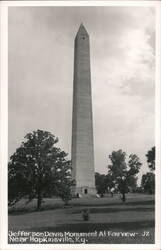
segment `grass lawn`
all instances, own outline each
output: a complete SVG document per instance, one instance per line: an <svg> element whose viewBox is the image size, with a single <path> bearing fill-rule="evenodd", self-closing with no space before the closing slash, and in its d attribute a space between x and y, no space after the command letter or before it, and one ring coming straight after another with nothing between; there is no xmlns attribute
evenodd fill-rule
<svg viewBox="0 0 161 250"><path fill-rule="evenodd" d="M117 195L112 198L111 197L97 198L91 197L71 200L69 208L63 208L63 204L61 200L57 199L46 199L42 207L42 211L38 212L33 211L37 204L35 200L26 206L25 199L18 203L14 208L10 209L8 220L9 222L9 233L14 232L23 231L28 232L30 237L26 238L26 242L17 242L20 243L64 243L88 243L127 244L141 244L143 243L150 244L154 243L154 228L155 224L154 219L154 196L150 195L137 194L128 194L126 203L124 205ZM84 207L89 208L90 214L90 221L83 221L81 212ZM13 241L9 236L9 243L18 243ZM37 232L34 239L33 236L33 232ZM40 238L40 241L36 242L36 238ZM46 241L42 242L45 237Z"/></svg>

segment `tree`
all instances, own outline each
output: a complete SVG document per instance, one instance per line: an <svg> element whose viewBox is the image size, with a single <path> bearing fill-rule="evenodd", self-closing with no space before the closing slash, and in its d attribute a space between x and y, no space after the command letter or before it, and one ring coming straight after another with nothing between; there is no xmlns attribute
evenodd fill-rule
<svg viewBox="0 0 161 250"><path fill-rule="evenodd" d="M108 172L111 177L111 178L115 184L115 188L116 186L117 188L122 195L122 199L124 203L126 199L125 193L126 194L129 190L130 188L134 188L134 185L136 185L137 178L136 176L138 173L140 169L141 165L141 163L137 155L133 154L130 155L127 163L126 158L126 153L121 150L117 150L119 151L113 151L111 155L109 155L109 157L111 161L112 165L108 165Z"/></svg>
<svg viewBox="0 0 161 250"><path fill-rule="evenodd" d="M154 174L155 168L155 147L152 147L147 153L146 155L147 159L148 166L151 172L148 172L142 176L141 187L143 188L144 192L146 192L150 194L156 193L155 192L155 172Z"/></svg>
<svg viewBox="0 0 161 250"><path fill-rule="evenodd" d="M108 175L98 173L97 171L95 174L95 181L96 185L97 193L101 195L102 198L104 195L104 193L106 193L110 187L111 188L115 186L114 185L111 179L111 176L107 174Z"/></svg>
<svg viewBox="0 0 161 250"><path fill-rule="evenodd" d="M41 208L42 199L46 194L51 195L58 195L63 198L62 191L60 190L67 188L69 197L69 190L72 184L71 175L71 161L66 160L67 154L59 148L55 147L55 145L58 141L58 138L53 135L50 132L39 130L27 134L24 139L26 139L11 157L8 166L8 191L9 205L13 205L23 197L28 197L29 203L33 198L37 198L37 211Z"/></svg>
<svg viewBox="0 0 161 250"><path fill-rule="evenodd" d="M71 178L69 177L65 178L63 178L61 182L61 185L59 185L59 189L58 193L59 197L61 197L65 204L66 205L68 205L68 202L72 199L71 186L75 185L74 184L74 181L71 181Z"/></svg>
<svg viewBox="0 0 161 250"><path fill-rule="evenodd" d="M149 167L151 171L155 170L155 147L152 147L151 150L150 149L146 155L148 164L148 168Z"/></svg>
<svg viewBox="0 0 161 250"><path fill-rule="evenodd" d="M148 172L142 176L141 185L141 186L143 189L145 193L154 194L155 192L155 174L150 172Z"/></svg>
<svg viewBox="0 0 161 250"><path fill-rule="evenodd" d="M105 174L101 174L97 172L95 174L95 181L96 185L97 193L101 195L102 198L107 189L108 184L107 182L107 178Z"/></svg>

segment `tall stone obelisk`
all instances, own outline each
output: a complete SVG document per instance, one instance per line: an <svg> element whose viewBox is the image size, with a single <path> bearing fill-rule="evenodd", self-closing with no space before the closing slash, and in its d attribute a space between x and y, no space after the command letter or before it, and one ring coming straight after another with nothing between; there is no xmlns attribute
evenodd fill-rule
<svg viewBox="0 0 161 250"><path fill-rule="evenodd" d="M74 189L74 194L81 194L85 195L90 194L96 194L95 187L94 164L94 156L93 133L93 127L92 106L91 83L90 60L90 53L89 36L83 24L81 24L78 31L75 39L74 58L74 72L73 95L73 109L72 132L72 178L76 180L76 185Z"/></svg>

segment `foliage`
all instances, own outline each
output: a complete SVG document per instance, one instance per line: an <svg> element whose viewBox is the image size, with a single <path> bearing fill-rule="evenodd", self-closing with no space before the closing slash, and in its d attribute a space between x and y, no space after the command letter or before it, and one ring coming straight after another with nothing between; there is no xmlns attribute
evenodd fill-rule
<svg viewBox="0 0 161 250"><path fill-rule="evenodd" d="M95 182L98 195L99 193L102 197L105 192L106 192L107 188L107 179L105 174L101 174L97 172L95 174Z"/></svg>
<svg viewBox="0 0 161 250"><path fill-rule="evenodd" d="M134 191L137 193L144 193L144 191L142 187L143 186L137 186L136 190Z"/></svg>
<svg viewBox="0 0 161 250"><path fill-rule="evenodd" d="M95 180L97 192L99 194L103 197L103 196L107 191L113 187L114 187L114 185L112 181L111 176L107 174L108 175L98 173L97 171L95 174Z"/></svg>
<svg viewBox="0 0 161 250"><path fill-rule="evenodd" d="M9 205L13 205L23 197L28 197L28 202L30 202L33 198L37 198L37 209L40 209L43 197L47 195L60 195L60 191L67 186L68 194L65 196L70 196L69 188L72 182L71 179L71 161L66 160L67 154L59 148L55 147L55 145L58 141L58 138L53 135L50 132L39 130L27 134L24 139L26 139L11 157L8 165L9 169L8 174L8 191ZM61 193L62 199L64 197Z"/></svg>
<svg viewBox="0 0 161 250"><path fill-rule="evenodd" d="M154 169L155 171L155 147L152 147L151 150L150 149L146 155L148 164L148 167L151 168L149 169L153 171Z"/></svg>
<svg viewBox="0 0 161 250"><path fill-rule="evenodd" d="M119 151L113 151L111 155L109 157L111 161L112 165L108 165L108 172L112 179L116 189L122 194L122 198L124 202L125 200L125 193L126 193L131 189L133 189L137 187L137 178L136 176L138 173L142 164L141 163L137 155L133 154L130 154L128 161L126 159L126 153L121 150L117 150Z"/></svg>
<svg viewBox="0 0 161 250"><path fill-rule="evenodd" d="M66 178L62 178L61 183L61 185L59 185L59 189L58 193L59 197L61 197L65 204L66 205L68 205L68 202L72 199L71 186L75 183L70 179L72 178L68 177Z"/></svg>
<svg viewBox="0 0 161 250"><path fill-rule="evenodd" d="M154 194L155 192L155 174L151 172L148 172L142 176L141 185L141 186L143 189L145 193Z"/></svg>

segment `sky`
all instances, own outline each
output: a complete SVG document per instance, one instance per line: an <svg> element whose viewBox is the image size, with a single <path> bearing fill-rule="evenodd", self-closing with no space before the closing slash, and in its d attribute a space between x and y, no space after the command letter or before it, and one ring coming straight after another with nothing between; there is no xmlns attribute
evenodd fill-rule
<svg viewBox="0 0 161 250"><path fill-rule="evenodd" d="M59 147L69 153L70 159L71 149L72 117L72 107L74 52L74 39L82 21L90 36L91 71L93 114L95 165L95 171L102 173L107 173L107 166L110 162L109 157L113 150L123 149L128 155L132 153L137 154L143 164L141 170L140 176L148 170L145 153L154 145L154 131L155 73L155 10L151 7L128 7L109 6L105 7L9 7L8 32L9 73L8 98L9 132L8 145L9 157L13 154L24 138L27 133L38 129L49 131L59 138Z"/></svg>

